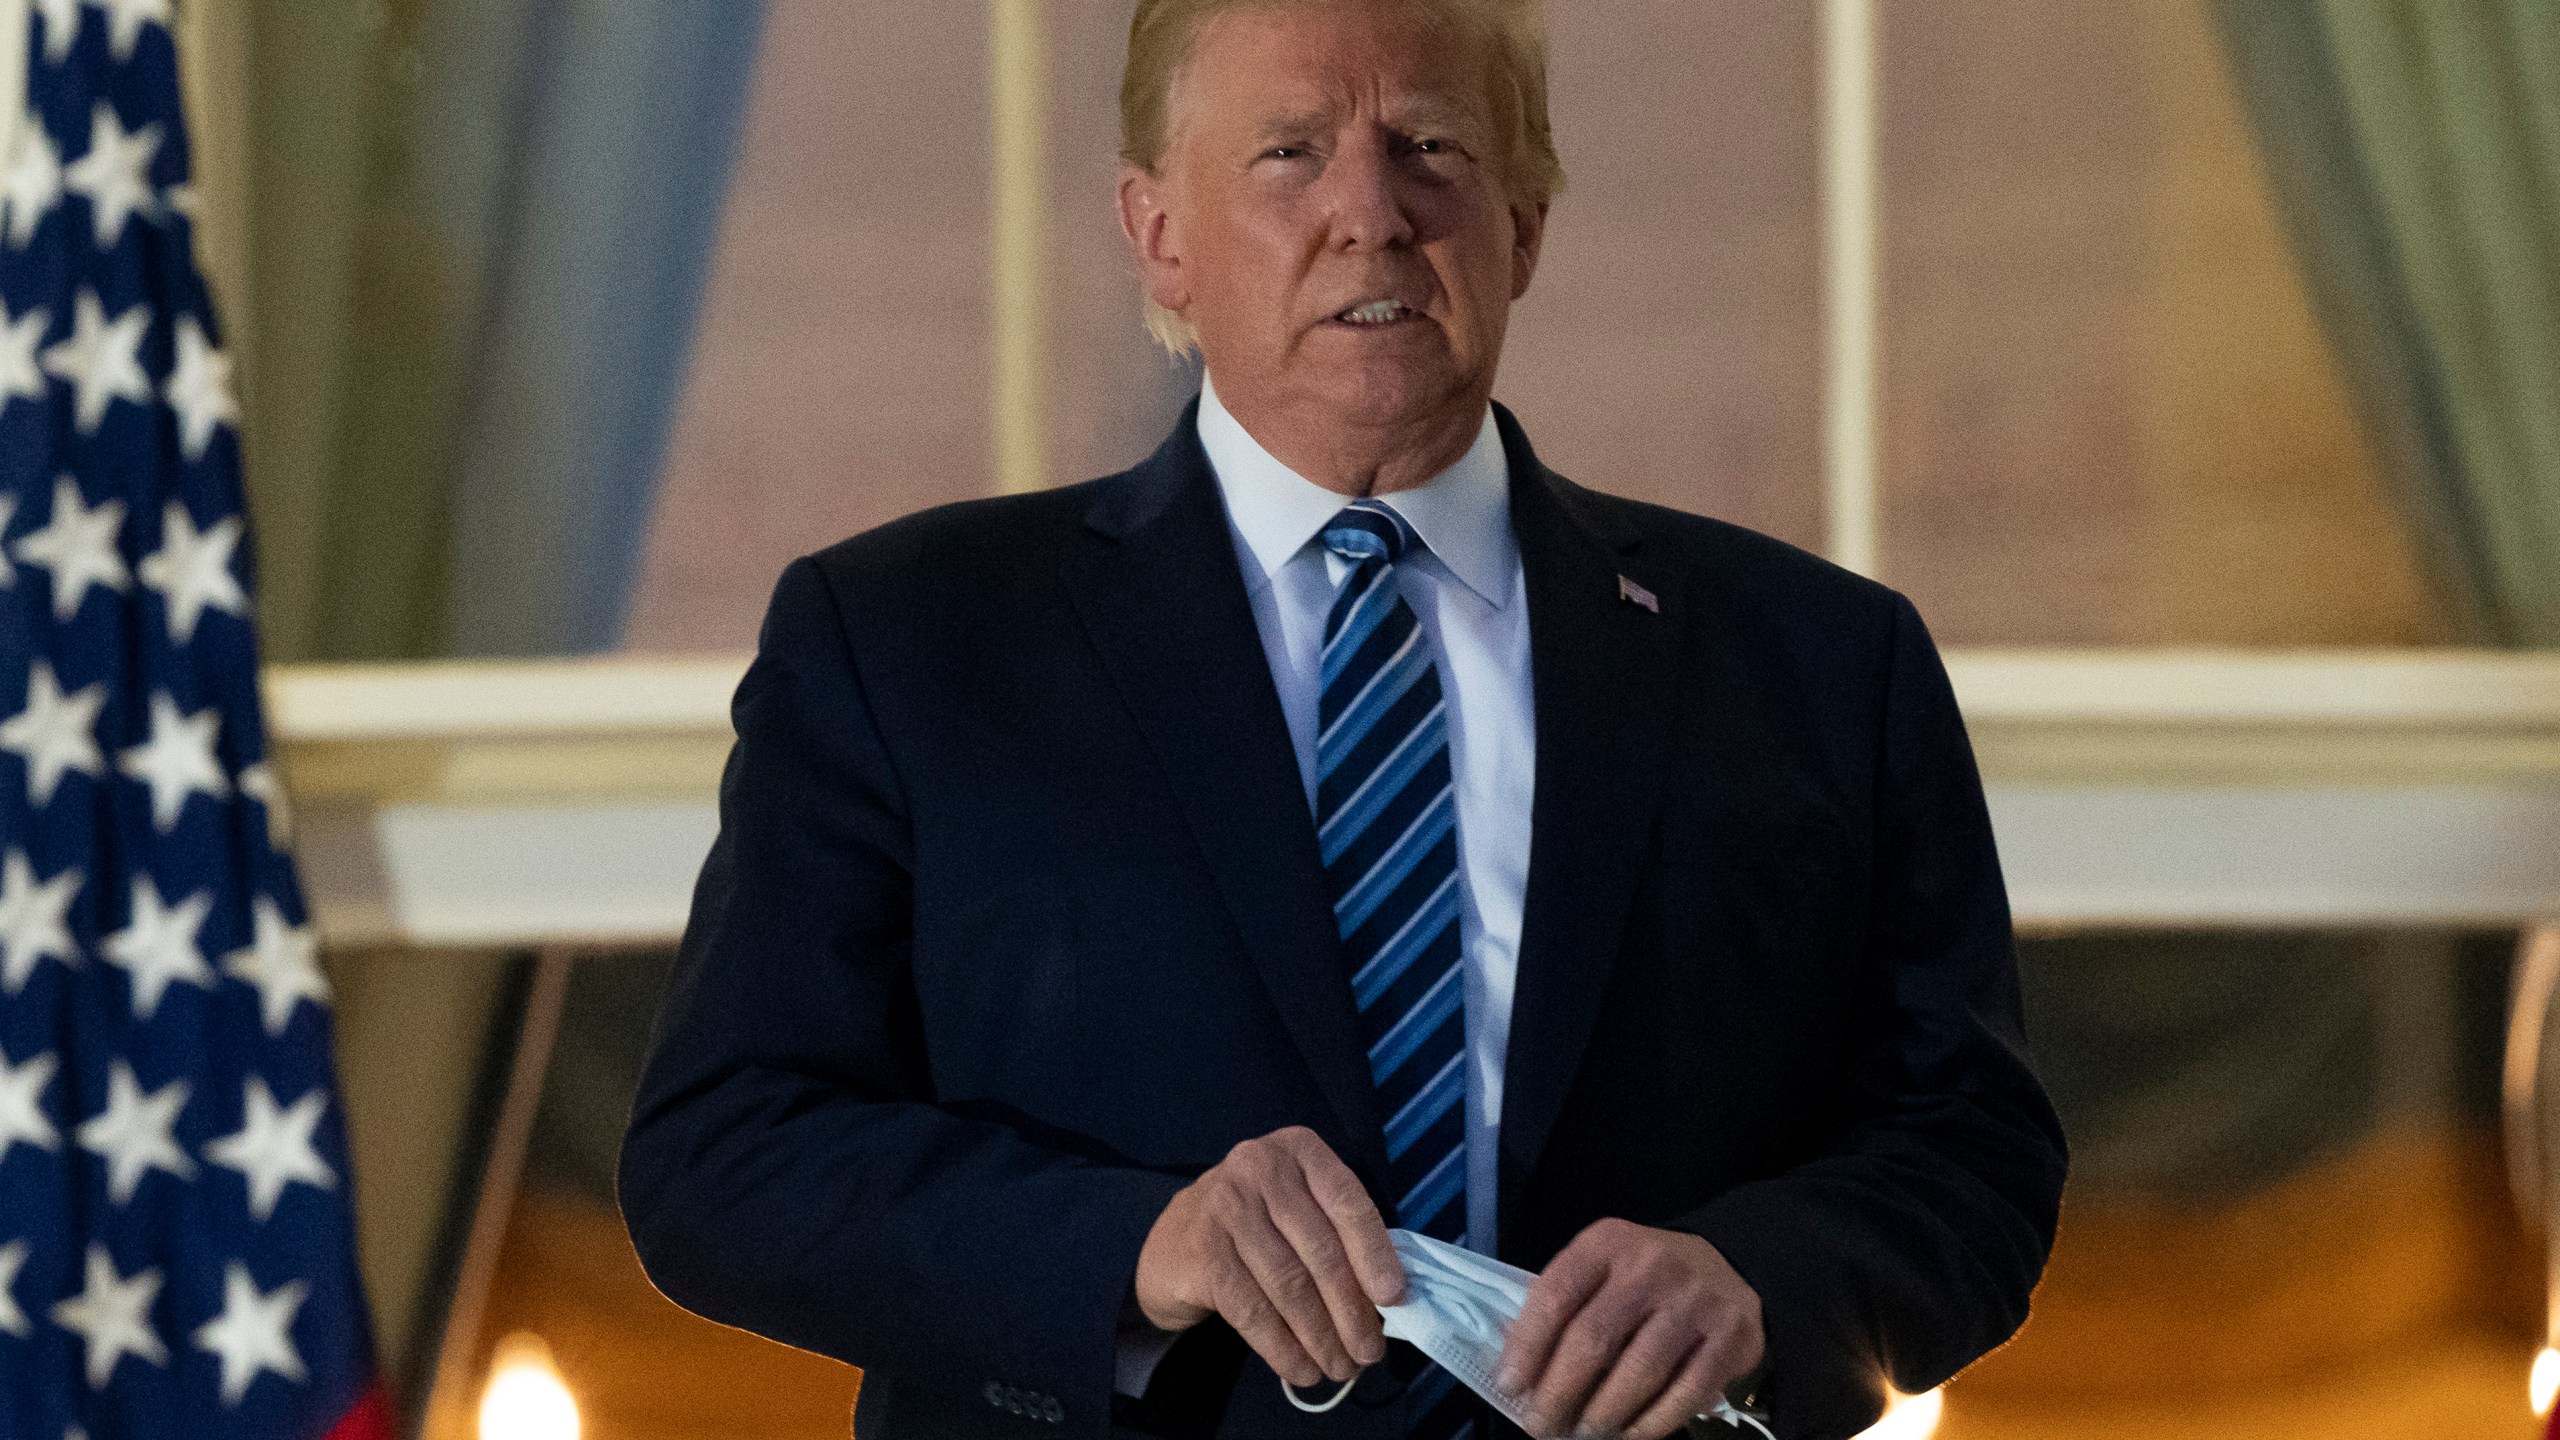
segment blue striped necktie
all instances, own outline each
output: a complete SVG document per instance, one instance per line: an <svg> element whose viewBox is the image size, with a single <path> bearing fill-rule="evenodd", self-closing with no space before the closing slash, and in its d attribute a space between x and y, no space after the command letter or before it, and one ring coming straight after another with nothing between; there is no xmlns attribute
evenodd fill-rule
<svg viewBox="0 0 2560 1440"><path fill-rule="evenodd" d="M1341 510L1322 533L1325 546L1350 564L1327 618L1320 664L1317 815L1321 851L1385 1129L1393 1225L1462 1243L1466 1225L1465 1052L1455 805L1444 698L1429 644L1396 582L1395 565L1421 543L1409 524L1382 502L1366 498ZM1412 1440L1441 1440L1472 1432L1473 1397L1434 1364L1415 1377L1407 1391Z"/></svg>

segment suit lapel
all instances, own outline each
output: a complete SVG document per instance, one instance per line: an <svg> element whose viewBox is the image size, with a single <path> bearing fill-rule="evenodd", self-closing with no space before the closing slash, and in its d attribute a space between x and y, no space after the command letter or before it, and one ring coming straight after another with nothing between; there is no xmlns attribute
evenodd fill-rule
<svg viewBox="0 0 2560 1440"><path fill-rule="evenodd" d="M1063 582L1094 646L1157 759L1280 1016L1352 1143L1345 1160L1372 1177L1385 1173L1384 1141L1314 833L1292 745L1246 594L1216 483L1196 436L1196 402L1158 453L1128 476L1100 487L1085 543L1064 565Z"/></svg>
<svg viewBox="0 0 2560 1440"><path fill-rule="evenodd" d="M1563 1104L1609 982L1653 829L1685 625L1678 571L1666 557L1645 555L1639 531L1539 464L1512 415L1496 407L1512 469L1513 522L1520 544L1530 623L1537 758L1530 863L1501 1114L1500 1214L1511 1215Z"/></svg>

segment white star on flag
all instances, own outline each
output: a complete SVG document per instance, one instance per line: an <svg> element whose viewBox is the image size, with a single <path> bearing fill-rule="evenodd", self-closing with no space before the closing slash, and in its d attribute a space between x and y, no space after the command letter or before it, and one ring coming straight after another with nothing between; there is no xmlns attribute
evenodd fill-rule
<svg viewBox="0 0 2560 1440"><path fill-rule="evenodd" d="M309 926L292 926L272 899L261 894L252 901L253 944L225 955L222 969L226 975L254 986L259 992L262 1021L268 1034L282 1036L298 1003L305 998L323 1006L329 1001L329 988L317 961L317 942Z"/></svg>
<svg viewBox="0 0 2560 1440"><path fill-rule="evenodd" d="M30 1323L15 1299L14 1288L19 1273L30 1252L30 1244L22 1239L0 1246L0 1333L22 1339L28 1338L32 1331Z"/></svg>
<svg viewBox="0 0 2560 1440"><path fill-rule="evenodd" d="M158 201L147 172L162 141L161 127L154 121L133 132L124 131L111 104L101 99L93 107L90 147L81 158L63 167L65 189L89 197L93 208L93 241L100 251L114 247L131 217L137 214L148 220L157 215Z"/></svg>
<svg viewBox="0 0 2560 1440"><path fill-rule="evenodd" d="M17 995L43 959L55 958L67 966L77 966L79 957L67 925L68 911L85 877L78 868L68 868L39 884L30 861L23 851L11 848L0 859L0 994Z"/></svg>
<svg viewBox="0 0 2560 1440"><path fill-rule="evenodd" d="M66 623L74 617L92 584L120 593L129 587L130 577L116 541L124 516L124 502L112 498L92 508L86 505L77 481L67 473L56 478L53 512L45 526L22 536L12 549L18 562L47 569L52 575L53 607L56 619Z"/></svg>
<svg viewBox="0 0 2560 1440"><path fill-rule="evenodd" d="M174 829L189 795L200 791L219 801L230 794L229 780L214 753L221 716L218 708L210 706L191 715L181 712L165 689L151 694L151 736L146 742L118 753L118 769L129 778L146 783L151 792L154 824L164 833Z"/></svg>
<svg viewBox="0 0 2560 1440"><path fill-rule="evenodd" d="M118 397L139 405L149 405L154 397L138 354L150 317L149 306L136 302L110 323L94 289L83 287L74 298L74 334L46 349L40 358L45 371L75 386L75 419L81 434L95 434L111 402Z"/></svg>
<svg viewBox="0 0 2560 1440"><path fill-rule="evenodd" d="M60 1148L60 1134L42 1109L41 1096L58 1069L57 1057L49 1053L37 1055L22 1063L11 1064L0 1050L0 1161L5 1161L12 1146L21 1143L52 1153Z"/></svg>
<svg viewBox="0 0 2560 1440"><path fill-rule="evenodd" d="M105 1245L92 1242L87 1251L85 1292L55 1305L50 1313L57 1324L81 1336L87 1347L87 1378L93 1389L104 1389L121 1358L129 1353L155 1366L166 1366L168 1355L148 1318L164 1279L159 1271L145 1268L129 1279L121 1278Z"/></svg>
<svg viewBox="0 0 2560 1440"><path fill-rule="evenodd" d="M237 1406L259 1373L270 1370L292 1383L302 1384L308 1375L290 1336L291 1327L310 1290L306 1281L294 1280L262 1296L246 1266L236 1260L226 1266L224 1310L194 1333L197 1346L218 1356L222 1364L221 1396L226 1406Z"/></svg>
<svg viewBox="0 0 2560 1440"><path fill-rule="evenodd" d="M265 810L270 847L281 851L290 840L292 832L290 805L273 767L268 761L261 760L241 769L235 781L238 793L259 803Z"/></svg>
<svg viewBox="0 0 2560 1440"><path fill-rule="evenodd" d="M137 1019L150 1020L170 983L181 982L209 989L216 981L197 944L197 934L213 901L210 890L200 890L175 907L167 907L150 879L138 875L133 879L131 920L127 928L109 935L101 946L107 961L131 973L132 1008Z"/></svg>
<svg viewBox="0 0 2560 1440"><path fill-rule="evenodd" d="M109 21L112 52L119 61L130 60L142 27L147 22L167 27L171 17L169 0L86 0L105 12Z"/></svg>
<svg viewBox="0 0 2560 1440"><path fill-rule="evenodd" d="M103 773L104 761L93 731L108 690L102 681L66 696L59 687L49 662L40 658L32 663L24 710L0 722L0 749L20 754L27 764L27 789L37 807L49 804L63 774L75 770L95 777Z"/></svg>
<svg viewBox="0 0 2560 1440"><path fill-rule="evenodd" d="M194 1177L195 1164L171 1133L177 1118L188 1102L191 1091L186 1079L174 1079L157 1091L145 1094L129 1064L119 1059L110 1065L107 1109L81 1124L75 1133L79 1144L108 1162L110 1199L119 1206L129 1202L146 1173L161 1169L183 1180Z"/></svg>
<svg viewBox="0 0 2560 1440"><path fill-rule="evenodd" d="M250 1213L261 1223L270 1219L287 1185L298 1180L325 1191L335 1187L336 1173L315 1151L311 1139L328 1103L325 1091L315 1087L290 1107L279 1108L261 1077L251 1076L245 1081L242 1130L207 1143L203 1151L208 1161L240 1172L246 1181Z"/></svg>
<svg viewBox="0 0 2560 1440"><path fill-rule="evenodd" d="M228 356L210 343L196 317L181 315L175 325L176 352L172 372L164 388L164 398L179 417L182 451L189 462L201 459L218 425L238 423L238 407L231 385L232 362Z"/></svg>
<svg viewBox="0 0 2560 1440"><path fill-rule="evenodd" d="M204 610L209 607L237 615L246 615L249 601L231 569L232 556L243 532L243 519L230 514L205 531L198 532L183 502L173 499L165 505L162 547L143 559L137 568L144 583L165 595L168 625L177 644L187 644Z"/></svg>
<svg viewBox="0 0 2560 1440"><path fill-rule="evenodd" d="M37 353L50 320L50 313L41 306L6 320L0 327L0 405L13 398L24 398L39 404L45 403L48 394L45 378L37 361Z"/></svg>
<svg viewBox="0 0 2560 1440"><path fill-rule="evenodd" d="M0 587L0 1440L133 1440L142 1435L387 1436L398 1428L358 1270L350 1167L330 1045L330 982L290 845L284 755L269 744L258 670L256 531L241 477L248 361L198 263L216 195L193 188L185 36L190 0L28 0L0 18L22 86L0 90Z"/></svg>
<svg viewBox="0 0 2560 1440"><path fill-rule="evenodd" d="M15 127L5 175L0 175L0 212L5 212L7 241L12 249L28 246L43 218L58 204L63 193L63 173L58 151L41 117L30 110Z"/></svg>
<svg viewBox="0 0 2560 1440"><path fill-rule="evenodd" d="M45 32L43 51L47 62L57 64L67 58L78 33L80 21L80 0L34 0L35 9L44 22Z"/></svg>

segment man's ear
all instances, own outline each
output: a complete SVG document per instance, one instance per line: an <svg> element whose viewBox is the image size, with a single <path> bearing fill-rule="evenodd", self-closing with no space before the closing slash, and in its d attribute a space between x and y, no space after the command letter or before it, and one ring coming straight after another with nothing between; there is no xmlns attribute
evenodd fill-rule
<svg viewBox="0 0 2560 1440"><path fill-rule="evenodd" d="M1549 211L1549 202L1542 201L1531 207L1515 205L1512 210L1515 227L1513 250L1513 277L1512 298L1515 302L1527 293L1541 253L1544 230Z"/></svg>
<svg viewBox="0 0 2560 1440"><path fill-rule="evenodd" d="M1120 221L1148 298L1161 307L1178 313L1188 305L1190 299L1173 222L1164 204L1164 182L1136 165L1123 165L1117 195Z"/></svg>

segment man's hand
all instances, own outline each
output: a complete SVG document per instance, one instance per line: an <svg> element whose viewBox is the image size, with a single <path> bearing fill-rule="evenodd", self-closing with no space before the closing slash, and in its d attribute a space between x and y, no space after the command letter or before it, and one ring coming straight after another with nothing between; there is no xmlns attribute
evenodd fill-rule
<svg viewBox="0 0 2560 1440"><path fill-rule="evenodd" d="M1538 1276L1508 1336L1496 1383L1505 1394L1520 1396L1532 1436L1591 1435L1657 1440L1713 1406L1730 1383L1761 1365L1764 1349L1760 1298L1710 1243L1693 1235L1604 1218L1583 1230Z"/></svg>
<svg viewBox="0 0 2560 1440"><path fill-rule="evenodd" d="M1237 1145L1222 1161L1174 1196L1143 1244L1135 1279L1136 1301L1151 1323L1164 1330L1186 1330L1214 1313L1223 1317L1282 1378L1295 1387L1347 1379L1385 1357L1385 1342L1377 1307L1402 1301L1404 1276L1379 1213L1350 1170L1310 1129L1292 1127Z"/></svg>

